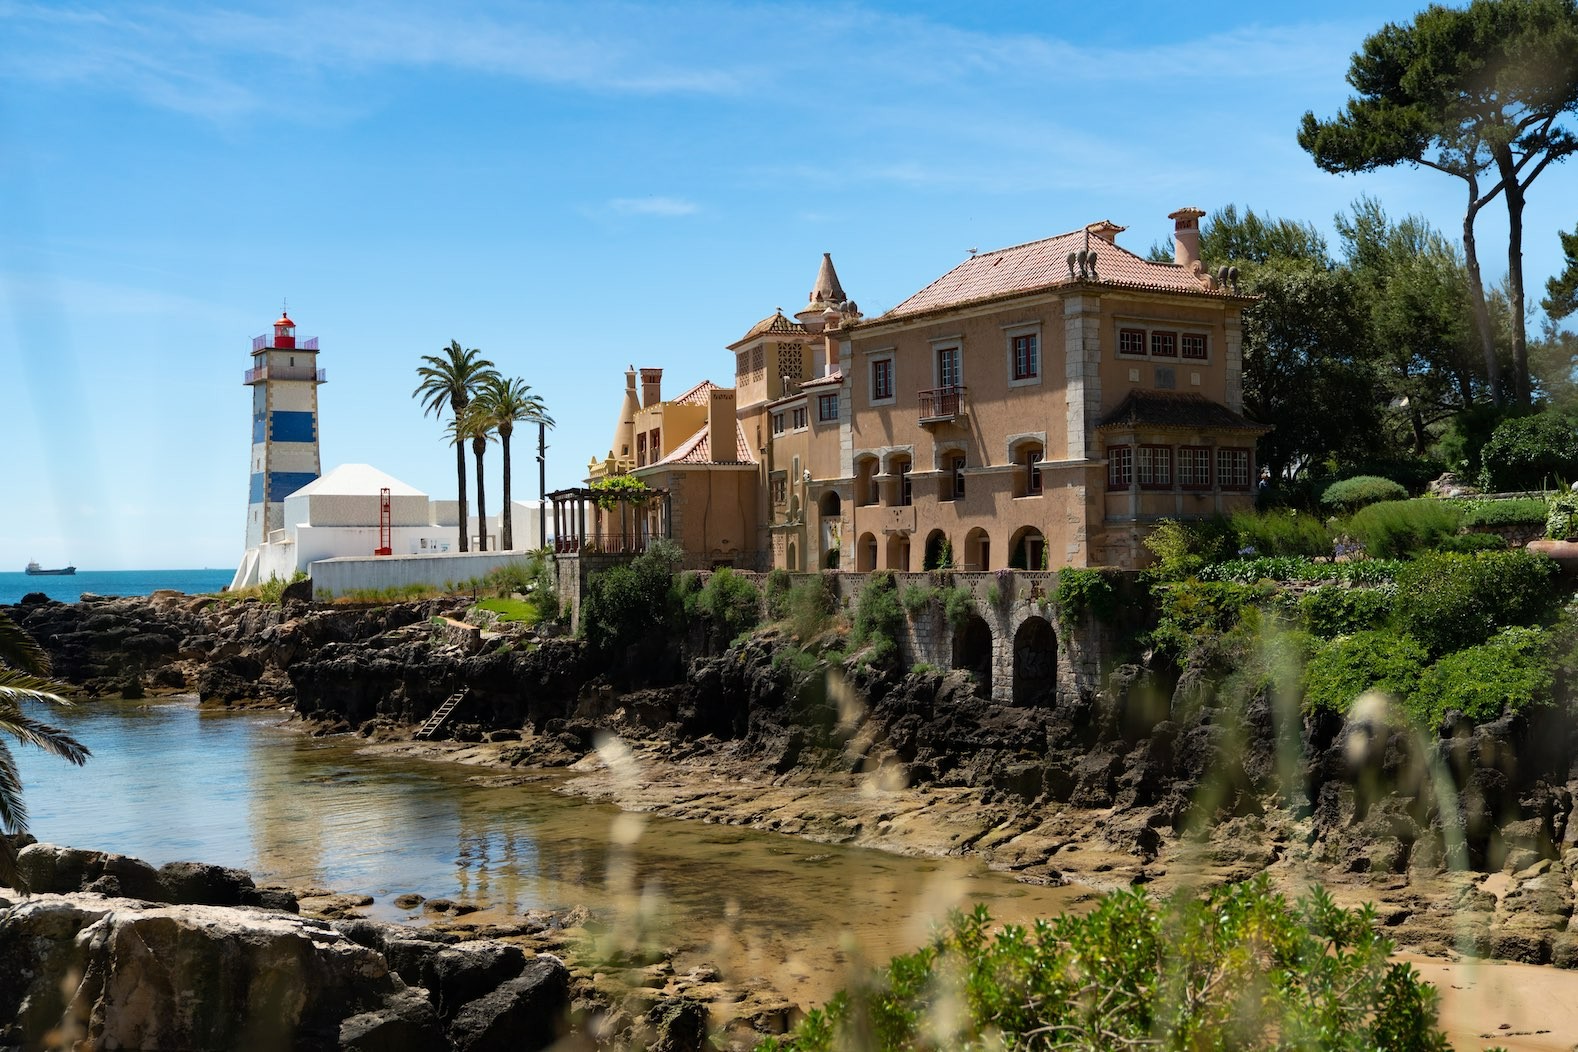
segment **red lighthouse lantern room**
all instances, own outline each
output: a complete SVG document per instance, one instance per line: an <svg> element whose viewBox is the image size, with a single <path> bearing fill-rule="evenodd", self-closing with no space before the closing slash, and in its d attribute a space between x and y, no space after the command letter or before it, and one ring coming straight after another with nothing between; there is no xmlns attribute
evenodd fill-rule
<svg viewBox="0 0 1578 1052"><path fill-rule="evenodd" d="M274 324L274 334L273 347L277 349L291 349L296 346L295 337L296 325L283 311L281 316Z"/></svg>

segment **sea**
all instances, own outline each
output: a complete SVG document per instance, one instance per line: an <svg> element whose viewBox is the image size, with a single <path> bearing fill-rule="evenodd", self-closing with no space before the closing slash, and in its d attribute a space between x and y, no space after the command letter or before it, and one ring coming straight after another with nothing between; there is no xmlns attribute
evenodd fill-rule
<svg viewBox="0 0 1578 1052"><path fill-rule="evenodd" d="M38 592L61 602L77 602L83 593L111 596L131 596L148 595L157 590L170 589L189 594L203 594L217 592L229 584L235 574L233 568L98 571L79 569L74 575L58 576L46 575L30 576L22 572L0 572L0 605L16 604L27 594Z"/></svg>

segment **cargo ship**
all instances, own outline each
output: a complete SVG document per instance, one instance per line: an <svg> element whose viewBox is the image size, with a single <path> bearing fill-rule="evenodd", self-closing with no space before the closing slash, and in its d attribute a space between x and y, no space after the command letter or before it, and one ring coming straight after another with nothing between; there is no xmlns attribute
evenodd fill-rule
<svg viewBox="0 0 1578 1052"><path fill-rule="evenodd" d="M74 575L76 571L76 566L68 566L63 568L47 569L43 568L35 561L30 561L25 568L25 573L30 576L39 576L44 575L53 576Z"/></svg>

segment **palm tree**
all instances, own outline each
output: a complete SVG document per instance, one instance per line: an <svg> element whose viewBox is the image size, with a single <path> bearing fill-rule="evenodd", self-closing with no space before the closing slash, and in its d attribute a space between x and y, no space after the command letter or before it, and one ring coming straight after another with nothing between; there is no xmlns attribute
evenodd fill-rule
<svg viewBox="0 0 1578 1052"><path fill-rule="evenodd" d="M493 363L481 357L479 349L462 349L457 341L451 340L449 347L441 349L440 355L426 355L417 370L420 382L412 396L420 400L425 414L442 415L446 408L458 416L466 407L488 376L497 375ZM465 453L464 446L456 439L458 508L460 528L459 547L461 552L469 551Z"/></svg>
<svg viewBox="0 0 1578 1052"><path fill-rule="evenodd" d="M33 719L21 710L21 701L70 704L56 693L66 686L48 678L51 664L43 649L5 613L0 611L0 733L82 765L90 755L89 750L65 731ZM4 741L0 741L0 833L16 836L26 832L27 814L15 761ZM17 871L17 851L9 836L0 836L0 883L25 892L27 887Z"/></svg>
<svg viewBox="0 0 1578 1052"><path fill-rule="evenodd" d="M476 484L479 527L478 550L485 552L487 548L484 455L487 443L493 439L493 423L480 397L467 405L452 421L447 431L458 448L462 448L465 441L470 440L476 463Z"/></svg>
<svg viewBox="0 0 1578 1052"><path fill-rule="evenodd" d="M501 548L506 551L513 550L511 451L511 437L515 423L537 423L552 428L555 421L547 414L541 397L530 393L531 387L519 378L508 379L495 375L486 382L478 396L478 401L484 408L498 434L502 450L503 470L503 503Z"/></svg>

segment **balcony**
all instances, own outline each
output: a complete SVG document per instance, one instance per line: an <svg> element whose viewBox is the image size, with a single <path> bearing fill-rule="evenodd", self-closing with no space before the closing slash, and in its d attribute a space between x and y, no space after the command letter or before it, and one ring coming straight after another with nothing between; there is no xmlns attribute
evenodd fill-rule
<svg viewBox="0 0 1578 1052"><path fill-rule="evenodd" d="M923 425L952 422L965 416L967 388L962 385L919 391L919 423Z"/></svg>
<svg viewBox="0 0 1578 1052"><path fill-rule="evenodd" d="M292 342L275 345L273 334L267 333L256 337L252 342L252 349L254 353L269 349L294 350L317 352L319 348L319 337L313 337L297 341L294 337L286 337Z"/></svg>
<svg viewBox="0 0 1578 1052"><path fill-rule="evenodd" d="M243 385L251 385L268 379L283 380L306 380L321 384L327 382L326 369L314 369L303 366L277 366L272 370L265 364L243 371Z"/></svg>

